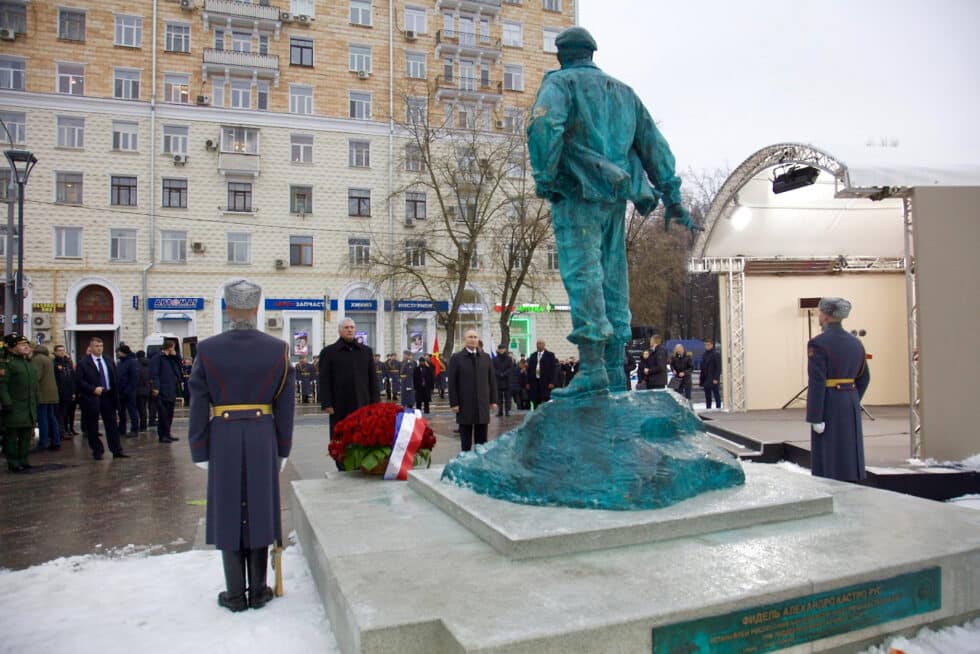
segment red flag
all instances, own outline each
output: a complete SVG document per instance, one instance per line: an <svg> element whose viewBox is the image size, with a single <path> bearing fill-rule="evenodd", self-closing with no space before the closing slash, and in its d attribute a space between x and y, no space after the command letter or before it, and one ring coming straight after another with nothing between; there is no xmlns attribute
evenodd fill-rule
<svg viewBox="0 0 980 654"><path fill-rule="evenodd" d="M440 357L439 352L438 335L436 335L433 346L432 357L434 364L434 370L435 376L440 375L443 369L443 365Z"/></svg>

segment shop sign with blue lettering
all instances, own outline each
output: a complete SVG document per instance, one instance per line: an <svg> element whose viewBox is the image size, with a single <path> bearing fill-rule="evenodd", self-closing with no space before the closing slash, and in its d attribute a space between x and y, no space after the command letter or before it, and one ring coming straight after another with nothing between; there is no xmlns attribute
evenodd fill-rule
<svg viewBox="0 0 980 654"><path fill-rule="evenodd" d="M449 310L449 301L415 300L397 300L395 303L395 311L440 311L444 312Z"/></svg>
<svg viewBox="0 0 980 654"><path fill-rule="evenodd" d="M204 298L182 297L172 297L156 298L152 297L147 299L147 308L150 310L203 310L204 306Z"/></svg>
<svg viewBox="0 0 980 654"><path fill-rule="evenodd" d="M348 299L344 301L344 308L345 312L370 311L377 311L377 300Z"/></svg>
<svg viewBox="0 0 980 654"><path fill-rule="evenodd" d="M265 310L270 311L292 310L303 311L322 311L325 307L325 301L323 298L315 299L309 299L295 298L297 299L281 298L273 299L267 298L265 301Z"/></svg>

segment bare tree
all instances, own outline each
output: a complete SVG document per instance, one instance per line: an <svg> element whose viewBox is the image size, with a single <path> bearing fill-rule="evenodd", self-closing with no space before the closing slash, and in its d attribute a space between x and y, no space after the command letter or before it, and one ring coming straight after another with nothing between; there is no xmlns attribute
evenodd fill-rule
<svg viewBox="0 0 980 654"><path fill-rule="evenodd" d="M526 177L526 140L519 120L507 125L510 129L491 131L485 117L470 108L460 107L446 114L436 113L438 80L432 85L421 81L401 93L405 114L394 121L405 141L398 157L404 181L393 190L388 202L406 198L406 218L402 241L389 252L378 246L372 254L372 274L378 282L391 284L402 297L424 299L436 304L448 298L448 310L437 310L437 322L446 332L445 352L452 352L461 306L468 302L468 283L476 276L494 278L505 310L512 305L521 289L528 283L534 250L543 237L538 236L539 210L532 209ZM425 193L423 206L411 208L413 194ZM501 252L515 256L502 257Z"/></svg>

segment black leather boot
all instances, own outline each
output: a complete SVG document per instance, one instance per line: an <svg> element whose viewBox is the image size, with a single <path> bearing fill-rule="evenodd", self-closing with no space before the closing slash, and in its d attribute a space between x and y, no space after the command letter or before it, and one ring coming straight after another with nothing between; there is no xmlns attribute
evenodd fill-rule
<svg viewBox="0 0 980 654"><path fill-rule="evenodd" d="M246 562L246 551L238 550L222 550L222 557L227 590L218 594L218 604L234 612L245 611L248 607L245 584Z"/></svg>
<svg viewBox="0 0 980 654"><path fill-rule="evenodd" d="M273 590L266 584L268 564L268 547L249 550L247 558L249 589L249 606L254 609L259 609L273 599L274 595Z"/></svg>

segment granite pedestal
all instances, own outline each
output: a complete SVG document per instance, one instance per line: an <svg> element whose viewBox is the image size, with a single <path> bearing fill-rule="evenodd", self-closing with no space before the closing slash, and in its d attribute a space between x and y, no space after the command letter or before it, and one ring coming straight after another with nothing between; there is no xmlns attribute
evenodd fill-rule
<svg viewBox="0 0 980 654"><path fill-rule="evenodd" d="M807 603L860 602L861 594L888 586L877 582L919 572L936 594L913 613L789 647L787 652L856 651L891 634L929 624L961 622L980 614L980 512L859 486L809 477L764 464L746 464L746 486L709 493L658 511L621 512L522 506L484 497L436 481L439 470L413 472L408 485L352 473L331 473L326 479L293 482L297 530L342 651L381 654L531 653L538 654L661 651L730 652L751 641L750 630L768 630L773 639L786 638L787 629L804 630L802 618L763 623L780 610L804 610ZM680 649L668 643L688 632L718 642L703 649L694 637ZM724 631L718 616L732 617L746 628ZM853 604L856 610L876 603Z"/></svg>

